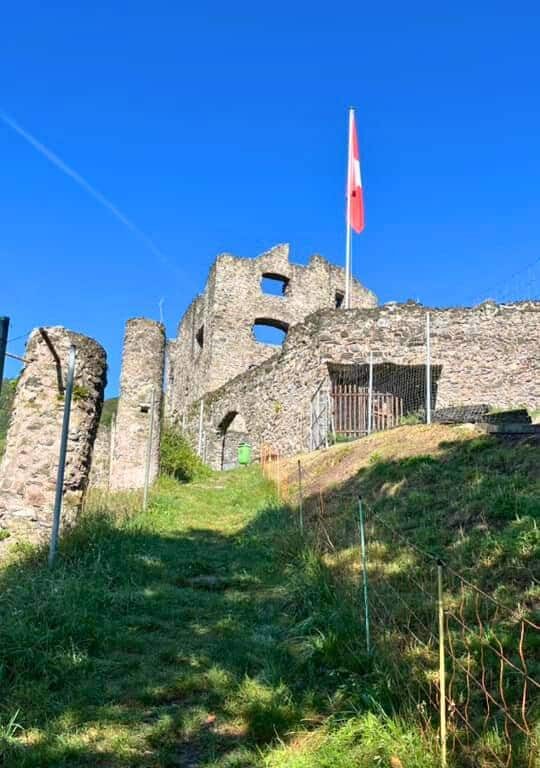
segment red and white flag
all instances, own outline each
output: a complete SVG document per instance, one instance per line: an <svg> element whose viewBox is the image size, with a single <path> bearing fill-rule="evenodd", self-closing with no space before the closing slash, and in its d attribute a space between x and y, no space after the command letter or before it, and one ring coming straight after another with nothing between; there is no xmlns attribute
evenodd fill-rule
<svg viewBox="0 0 540 768"><path fill-rule="evenodd" d="M348 224L356 233L360 233L364 228L365 223L364 218L364 206L358 141L354 111L351 109L349 124L349 145L347 199L347 214Z"/></svg>

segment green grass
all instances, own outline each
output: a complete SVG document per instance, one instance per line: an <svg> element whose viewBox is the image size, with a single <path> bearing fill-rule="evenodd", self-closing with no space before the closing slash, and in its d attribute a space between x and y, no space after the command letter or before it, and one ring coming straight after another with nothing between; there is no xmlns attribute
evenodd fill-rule
<svg viewBox="0 0 540 768"><path fill-rule="evenodd" d="M538 478L537 452L525 445L503 449L489 439L458 446L449 444L440 456L388 461L378 454L361 473L334 492L326 525L335 548L331 551L317 535L316 520L306 515L306 535L300 537L294 512L278 505L272 488L254 468L213 475L185 485L163 477L154 488L148 513L138 511L138 496L94 497L77 529L63 540L56 568L48 570L44 551L20 550L0 573L0 766L36 766L131 768L339 768L402 765L406 768L434 768L439 765L433 727L427 721L421 726L385 655L366 656L359 589L355 498L361 491L372 514L376 512L420 544L446 557L504 600L530 593L535 561ZM417 570L404 546L379 534L380 560L371 564L401 585Z"/></svg>
<svg viewBox="0 0 540 768"><path fill-rule="evenodd" d="M326 717L340 713L352 705L370 708L370 682L360 685L360 675L370 671L370 662L334 642L347 618L350 643L359 627L354 611L335 611L335 599L317 562L300 541L290 511L277 506L273 489L253 468L214 476L186 485L163 477L155 487L147 514L136 511L136 496L96 497L76 530L63 540L57 565L51 572L46 566L45 553L30 549L18 553L0 576L0 737L2 766L134 766L204 766L218 768L265 766L270 759L285 760L280 744L313 729ZM309 638L315 625L327 626L328 638L312 649Z"/></svg>
<svg viewBox="0 0 540 768"><path fill-rule="evenodd" d="M116 415L118 407L118 397L106 399L103 403L100 419L100 423L106 426L110 426L113 419Z"/></svg>
<svg viewBox="0 0 540 768"><path fill-rule="evenodd" d="M361 495L367 516L368 565L372 631L376 643L375 698L388 712L393 707L400 711L407 701L426 702L429 679L438 673L436 559L444 561L443 580L447 609L454 612L448 623L447 666L455 697L468 697L468 717L483 739L473 738L472 756L459 758L459 765L498 765L492 753L506 754L500 736L504 723L492 701L489 708L479 686L473 685L469 694L465 672L470 663L474 674L500 703L500 650L520 670L523 664L519 653L520 642L530 676L540 680L540 660L538 656L538 633L528 626L520 641L522 614L539 624L540 576L540 466L538 445L530 441L509 445L484 437L443 444L441 453L390 460L377 452L356 475L326 494L324 538L319 531L317 561L311 568L326 568L325 580L332 585L343 614L360 586L357 499ZM523 693L523 678L506 664L504 671L504 696L508 707L519 712ZM528 765L525 758L535 740L525 741L514 727L514 766ZM498 610L489 600L477 594L448 570L448 565L508 608ZM527 690L527 708L532 725L539 720L540 702L534 691ZM358 647L342 629L337 632L336 646L342 648L349 642L352 654ZM386 674L389 688L401 691L400 700L386 696L381 684ZM312 512L311 527L316 530L319 521ZM326 636L329 628L327 611L324 616ZM313 632L310 641L313 647L317 637Z"/></svg>

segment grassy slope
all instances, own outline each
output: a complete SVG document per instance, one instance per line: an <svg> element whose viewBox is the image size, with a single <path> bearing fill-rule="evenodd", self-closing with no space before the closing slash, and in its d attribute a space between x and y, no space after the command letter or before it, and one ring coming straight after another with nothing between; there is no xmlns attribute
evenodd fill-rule
<svg viewBox="0 0 540 768"><path fill-rule="evenodd" d="M354 542L356 498L361 495L382 543L395 548L399 544L376 521L381 520L426 550L472 578L477 585L511 604L516 596L523 600L525 590L538 597L540 574L538 521L540 517L540 445L533 442L502 443L468 427L403 427L356 442L342 445L300 458L308 476L304 481L304 496L311 497L306 506L308 514L323 493L327 529L339 550ZM295 459L281 469L289 478L294 493Z"/></svg>
<svg viewBox="0 0 540 768"><path fill-rule="evenodd" d="M472 569L478 562L478 577L490 588L493 573L512 590L529 588L534 561L534 517L538 512L538 452L528 447L503 448L462 430L417 427L337 448L309 459L312 489L326 488L326 526L338 549L330 558L299 539L289 512L277 508L272 491L254 469L216 476L185 486L163 480L155 490L149 514L122 515L122 499L116 515L91 515L64 544L58 567L50 574L39 554L23 552L0 576L0 721L4 727L2 766L141 766L316 768L388 765L398 756L406 768L430 768L438 764L430 740L422 740L404 712L390 720L380 713L400 710L400 694L364 655L358 603L356 531L351 507L359 488L376 511L404 524L404 530L425 546L449 548L458 539L457 557ZM307 504L307 540L316 526ZM350 565L351 582L342 579L344 566ZM23 730L8 728L12 716ZM215 577L193 584L192 577Z"/></svg>
<svg viewBox="0 0 540 768"><path fill-rule="evenodd" d="M306 526L317 532L322 563L337 592L341 590L343 603L359 584L358 537L355 520L358 495L362 497L368 520L369 572L373 633L382 637L376 652L394 686L413 691L426 683L430 671L437 668L436 647L430 657L423 655L420 666L414 648L406 650L412 631L427 638L426 628L436 635L435 563L408 545L407 540L443 561L510 608L508 613L495 612L490 602L481 598L479 610L486 627L491 627L508 656L519 667L520 615L524 614L540 624L540 446L528 440L506 445L466 427L416 427L400 429L303 457ZM483 696L473 697L470 707L471 716L480 733L486 733L486 742L477 741L469 765L496 765L485 744L497 751L497 738L492 711L488 727L482 718L486 711ZM464 621L477 628L476 599L468 588L461 592L458 580L445 569L444 584L451 601L456 607L464 599ZM472 648L473 663L480 663L477 636L464 637L455 618L448 625L453 638L453 648L462 662ZM538 634L530 628L522 641L530 675L539 681ZM498 695L499 662L495 654L485 651L483 662L494 693ZM519 710L522 687L506 673L505 685L507 702ZM532 722L539 716L540 702L534 690L528 690L528 705ZM280 469L289 479L291 495L295 496L296 459ZM532 747L515 745L515 766L529 765L524 755ZM459 667L454 665L454 694L467 688ZM395 699L389 704L401 707ZM385 643L383 633L390 632Z"/></svg>

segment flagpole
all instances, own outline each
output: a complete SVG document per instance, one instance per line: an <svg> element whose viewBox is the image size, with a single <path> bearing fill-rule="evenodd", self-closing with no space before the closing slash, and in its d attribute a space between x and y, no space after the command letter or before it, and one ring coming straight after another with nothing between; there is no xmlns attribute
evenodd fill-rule
<svg viewBox="0 0 540 768"><path fill-rule="evenodd" d="M347 204L346 227L346 247L345 270L345 286L344 309L350 309L351 303L351 268L352 252L351 221L351 181L352 165L351 160L352 140L353 118L353 109L350 107L349 114L348 149L347 172Z"/></svg>

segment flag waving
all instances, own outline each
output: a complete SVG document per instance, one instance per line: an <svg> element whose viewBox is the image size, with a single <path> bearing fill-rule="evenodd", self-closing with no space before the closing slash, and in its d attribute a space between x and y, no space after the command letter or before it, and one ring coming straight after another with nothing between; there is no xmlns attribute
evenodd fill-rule
<svg viewBox="0 0 540 768"><path fill-rule="evenodd" d="M364 206L358 141L354 111L351 108L349 123L349 148L348 169L347 210L348 226L357 233L361 233L364 228Z"/></svg>

